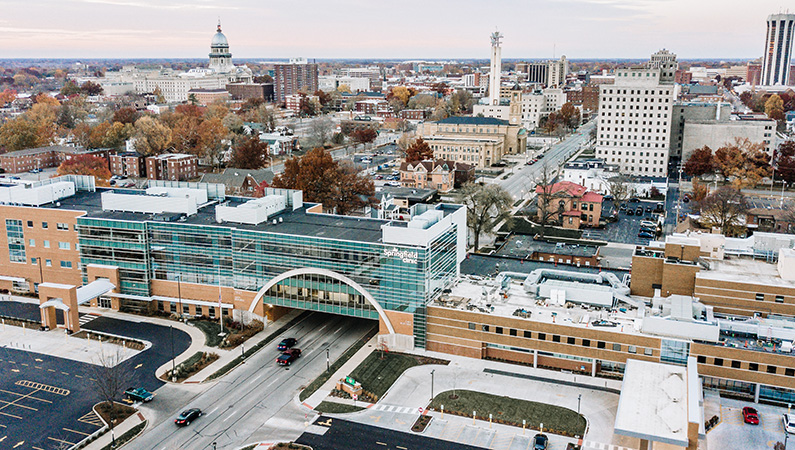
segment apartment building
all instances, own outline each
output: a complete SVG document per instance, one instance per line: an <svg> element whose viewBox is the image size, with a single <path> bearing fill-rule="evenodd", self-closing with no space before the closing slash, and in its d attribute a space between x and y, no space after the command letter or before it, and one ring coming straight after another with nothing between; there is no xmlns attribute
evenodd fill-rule
<svg viewBox="0 0 795 450"><path fill-rule="evenodd" d="M674 81L676 65L675 55L663 50L651 56L651 61L644 67L617 69L614 85L600 85L600 105L598 129L596 144L596 156L612 164L617 164L624 173L635 175L660 176L667 176L667 166L670 149L670 138L673 103L676 95Z"/></svg>
<svg viewBox="0 0 795 450"><path fill-rule="evenodd" d="M151 180L160 180L183 181L193 179L198 176L198 159L195 155L183 154L160 154L162 155L151 156L146 158L147 177Z"/></svg>
<svg viewBox="0 0 795 450"><path fill-rule="evenodd" d="M125 152L110 155L109 159L111 175L122 175L137 178L142 178L146 177L146 158L143 156L135 152Z"/></svg>
<svg viewBox="0 0 795 450"><path fill-rule="evenodd" d="M286 64L274 64L274 83L275 91L274 96L276 102L283 103L288 96L302 92L312 94L318 90L318 65L314 63L309 63L306 58L293 58Z"/></svg>
<svg viewBox="0 0 795 450"><path fill-rule="evenodd" d="M20 173L29 171L35 169L42 169L46 168L57 167L64 161L81 154L90 154L108 159L108 149L87 149L79 147L56 145L52 146L32 148L9 152L0 155L0 168L10 173Z"/></svg>

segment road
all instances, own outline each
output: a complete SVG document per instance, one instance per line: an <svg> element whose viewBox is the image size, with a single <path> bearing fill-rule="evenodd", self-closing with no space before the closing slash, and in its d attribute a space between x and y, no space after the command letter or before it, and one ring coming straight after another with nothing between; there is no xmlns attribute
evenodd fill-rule
<svg viewBox="0 0 795 450"><path fill-rule="evenodd" d="M511 195L516 198L522 197L530 190L535 188L536 183L542 172L544 165L550 172L557 169L579 150L581 144L588 141L591 130L596 124L596 120L593 120L580 127L577 133L573 134L563 141L556 144L546 151L543 158L533 165L527 165L521 164L514 167L510 176L504 179L498 180L497 183Z"/></svg>
<svg viewBox="0 0 795 450"><path fill-rule="evenodd" d="M449 441L431 438L418 434L412 434L379 427L361 424L341 419L320 417L316 420L315 425L329 428L323 435L305 433L295 442L297 443L310 446L313 450L349 450L353 448L360 450L480 450L481 448Z"/></svg>
<svg viewBox="0 0 795 450"><path fill-rule="evenodd" d="M329 314L314 313L276 339L270 348L263 349L231 373L188 399L185 390L182 396L168 394L163 396L180 400L166 417L160 415L135 442L134 448L171 450L175 448L205 450L213 447L214 442L217 449L236 449L248 443L272 439L294 439L304 431L305 413L297 406L296 396L300 389L326 370L326 348L329 348L332 361L377 324L373 321ZM274 361L278 354L275 344L284 337L296 337L303 352L301 358L289 368L278 367ZM206 414L187 427L176 427L172 420L180 411L189 407L198 407Z"/></svg>

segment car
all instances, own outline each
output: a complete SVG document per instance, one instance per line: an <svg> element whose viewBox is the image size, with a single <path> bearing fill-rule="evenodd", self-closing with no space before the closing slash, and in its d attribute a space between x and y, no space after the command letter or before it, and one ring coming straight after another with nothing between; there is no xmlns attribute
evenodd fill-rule
<svg viewBox="0 0 795 450"><path fill-rule="evenodd" d="M632 203L636 203L640 201L639 198L635 197L633 197L629 199L629 202Z"/></svg>
<svg viewBox="0 0 795 450"><path fill-rule="evenodd" d="M285 351L290 348L294 347L297 343L297 339L293 338L285 338L279 344L278 343L277 350L281 351Z"/></svg>
<svg viewBox="0 0 795 450"><path fill-rule="evenodd" d="M759 418L757 410L751 407L746 406L742 410L742 414L744 422L750 424L755 425L759 425Z"/></svg>
<svg viewBox="0 0 795 450"><path fill-rule="evenodd" d="M657 228L655 227L658 226L654 222L646 220L642 220L640 223L641 227Z"/></svg>
<svg viewBox="0 0 795 450"><path fill-rule="evenodd" d="M664 212L664 204L660 202L656 204L654 212Z"/></svg>
<svg viewBox="0 0 795 450"><path fill-rule="evenodd" d="M534 436L533 441L533 450L545 450L548 448L549 438L545 434L539 433Z"/></svg>
<svg viewBox="0 0 795 450"><path fill-rule="evenodd" d="M526 165L532 165L536 162L533 160L528 160L526 163Z"/></svg>
<svg viewBox="0 0 795 450"><path fill-rule="evenodd" d="M782 418L784 428L787 433L791 434L795 434L795 414L784 414Z"/></svg>
<svg viewBox="0 0 795 450"><path fill-rule="evenodd" d="M179 426L186 426L190 424L194 420L198 418L204 414L200 409L196 408L192 408L182 412L175 420L175 424Z"/></svg>
<svg viewBox="0 0 795 450"><path fill-rule="evenodd" d="M298 358L301 354L301 350L296 348L291 348L286 351L276 358L277 365L288 366Z"/></svg>
<svg viewBox="0 0 795 450"><path fill-rule="evenodd" d="M642 231L638 233L638 237L644 239L653 239L654 237L655 236L651 233L644 231Z"/></svg>
<svg viewBox="0 0 795 450"><path fill-rule="evenodd" d="M653 208L651 205L647 205L645 208L645 212L649 213L652 212Z"/></svg>
<svg viewBox="0 0 795 450"><path fill-rule="evenodd" d="M122 182L124 181L116 183L118 186L124 188L132 188L136 187L136 186L135 182L131 181Z"/></svg>
<svg viewBox="0 0 795 450"><path fill-rule="evenodd" d="M615 198L611 195L605 195L604 197L603 195L603 200L606 201L613 201L614 199Z"/></svg>
<svg viewBox="0 0 795 450"><path fill-rule="evenodd" d="M634 214L634 210L630 208L627 208L626 210L626 214L630 216L633 216Z"/></svg>
<svg viewBox="0 0 795 450"><path fill-rule="evenodd" d="M154 396L154 394L141 387L138 388L129 388L126 390L124 392L125 397L133 401L144 402L148 402L152 400Z"/></svg>
<svg viewBox="0 0 795 450"><path fill-rule="evenodd" d="M388 186L395 187L399 187L401 186L400 182L396 181L388 181L383 185Z"/></svg>
<svg viewBox="0 0 795 450"><path fill-rule="evenodd" d="M34 168L29 171L29 173L35 174L43 172L42 171L42 170L38 168Z"/></svg>
<svg viewBox="0 0 795 450"><path fill-rule="evenodd" d="M374 179L377 180L382 180L384 177L381 175L375 175Z"/></svg>
<svg viewBox="0 0 795 450"><path fill-rule="evenodd" d="M638 216L642 216L644 211L642 206L638 206L635 212L636 215Z"/></svg>

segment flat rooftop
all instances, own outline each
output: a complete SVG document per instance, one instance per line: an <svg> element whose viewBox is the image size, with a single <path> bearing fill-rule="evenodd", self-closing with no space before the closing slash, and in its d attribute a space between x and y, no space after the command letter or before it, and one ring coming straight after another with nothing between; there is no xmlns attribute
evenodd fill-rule
<svg viewBox="0 0 795 450"><path fill-rule="evenodd" d="M702 270L696 274L696 278L723 281L743 282L751 284L759 284L779 286L795 288L795 283L783 279L779 276L777 265L763 261L744 257L733 257L735 258L720 260L709 260L710 270Z"/></svg>
<svg viewBox="0 0 795 450"><path fill-rule="evenodd" d="M570 256L589 257L594 257L598 255L599 251L599 246L574 243L559 243L540 240L534 240L532 236L524 235L512 235L507 239L505 243L497 252L498 255L505 256L510 256L522 258L528 258L535 252L546 253Z"/></svg>

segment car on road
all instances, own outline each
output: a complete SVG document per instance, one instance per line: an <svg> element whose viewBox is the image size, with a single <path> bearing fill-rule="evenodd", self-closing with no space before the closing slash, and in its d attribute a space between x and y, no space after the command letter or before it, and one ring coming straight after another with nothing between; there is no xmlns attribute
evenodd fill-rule
<svg viewBox="0 0 795 450"><path fill-rule="evenodd" d="M179 426L186 426L190 424L194 420L195 420L204 414L200 409L196 408L192 408L182 412L175 420L175 424Z"/></svg>
<svg viewBox="0 0 795 450"><path fill-rule="evenodd" d="M785 431L790 434L795 434L795 414L785 414L782 416L782 420Z"/></svg>
<svg viewBox="0 0 795 450"><path fill-rule="evenodd" d="M742 410L742 414L744 422L750 424L755 425L759 425L759 418L757 410L754 408L746 406Z"/></svg>
<svg viewBox="0 0 795 450"><path fill-rule="evenodd" d="M154 394L141 387L137 388L130 388L124 391L125 397L133 401L144 402L148 402L152 400L154 396Z"/></svg>
<svg viewBox="0 0 795 450"><path fill-rule="evenodd" d="M549 443L549 438L545 434L539 433L534 436L533 441L533 450L547 450Z"/></svg>
<svg viewBox="0 0 795 450"><path fill-rule="evenodd" d="M276 361L278 365L287 366L292 365L290 364L299 358L301 354L301 350L296 348L291 348L283 353L278 357L277 357Z"/></svg>
<svg viewBox="0 0 795 450"><path fill-rule="evenodd" d="M285 338L279 344L278 343L277 350L281 351L285 351L290 348L294 347L297 343L297 339L293 338Z"/></svg>
<svg viewBox="0 0 795 450"><path fill-rule="evenodd" d="M383 185L388 186L395 187L399 187L401 186L400 182L396 181L388 181Z"/></svg>
<svg viewBox="0 0 795 450"><path fill-rule="evenodd" d="M640 201L637 197L633 197L629 199L629 202L632 203L636 203Z"/></svg>
<svg viewBox="0 0 795 450"><path fill-rule="evenodd" d="M630 208L626 208L626 214L630 216L633 216L634 214L634 210Z"/></svg>
<svg viewBox="0 0 795 450"><path fill-rule="evenodd" d="M645 212L648 213L652 212L653 208L651 205L647 205L645 208Z"/></svg>
<svg viewBox="0 0 795 450"><path fill-rule="evenodd" d="M536 162L533 160L528 160L526 163L526 165L532 165Z"/></svg>
<svg viewBox="0 0 795 450"><path fill-rule="evenodd" d="M646 231L641 231L638 233L638 237L640 238L647 239L653 239L654 237L655 236L651 233Z"/></svg>
<svg viewBox="0 0 795 450"><path fill-rule="evenodd" d="M664 212L664 205L662 202L658 202L655 207L654 212Z"/></svg>

